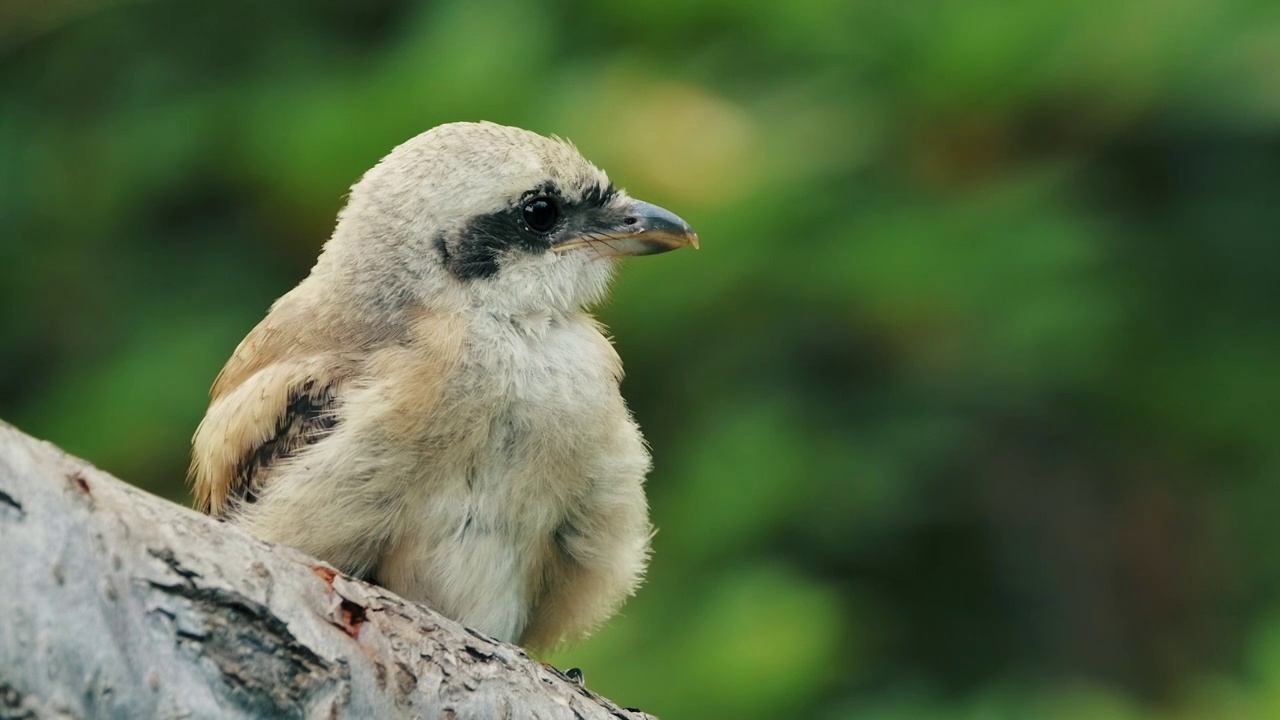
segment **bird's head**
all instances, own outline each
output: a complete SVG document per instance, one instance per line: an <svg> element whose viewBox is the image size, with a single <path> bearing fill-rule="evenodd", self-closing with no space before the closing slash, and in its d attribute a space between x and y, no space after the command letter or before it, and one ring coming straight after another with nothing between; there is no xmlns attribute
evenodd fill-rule
<svg viewBox="0 0 1280 720"><path fill-rule="evenodd" d="M697 242L697 236L685 221L665 209L632 198L611 184L605 173L586 160L569 142L491 123L454 123L434 128L398 146L356 184L320 262L331 272L366 286L376 285L386 304L417 301L444 307L470 305L513 314L551 309L572 310L598 301L606 290L616 257L661 253Z"/></svg>

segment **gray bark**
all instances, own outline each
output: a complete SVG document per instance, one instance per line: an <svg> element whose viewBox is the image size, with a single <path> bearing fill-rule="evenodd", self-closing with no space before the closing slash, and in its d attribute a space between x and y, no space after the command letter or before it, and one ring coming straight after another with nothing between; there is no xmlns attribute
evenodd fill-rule
<svg viewBox="0 0 1280 720"><path fill-rule="evenodd" d="M0 718L397 718L648 718L641 712L624 710L532 659L520 648L497 642L379 588L342 575L295 550L260 542L241 530L143 492L0 422L0 655Z"/></svg>

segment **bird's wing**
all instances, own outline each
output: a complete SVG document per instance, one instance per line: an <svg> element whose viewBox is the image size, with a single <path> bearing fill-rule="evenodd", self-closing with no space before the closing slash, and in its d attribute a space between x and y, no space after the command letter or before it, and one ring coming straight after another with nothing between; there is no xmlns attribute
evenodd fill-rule
<svg viewBox="0 0 1280 720"><path fill-rule="evenodd" d="M244 339L215 381L211 391L211 404L194 437L190 478L193 485L197 510L222 517L238 503L253 502L267 470L276 462L290 456L324 437L337 423L336 409L344 382L354 370L349 354L337 352L317 352L299 343L295 334L282 330L277 318L268 317Z"/></svg>
<svg viewBox="0 0 1280 720"><path fill-rule="evenodd" d="M440 395L443 379L458 356L461 336L448 320L418 311L396 326L348 322L314 323L315 308L296 299L309 296L297 290L298 296L285 296L241 343L213 384L209 409L194 436L190 477L199 511L223 517L238 504L253 502L271 473L273 466L324 439L343 421L343 400L360 378L366 386L376 377L403 388L391 394L389 412L417 418L427 416ZM317 325L328 328L322 337L315 333ZM358 417L367 421L368 409Z"/></svg>
<svg viewBox="0 0 1280 720"><path fill-rule="evenodd" d="M236 504L253 501L272 464L290 456L325 437L335 426L343 384L355 374L365 353L378 342L393 334L388 328L318 320L325 309L315 301L317 295L306 281L276 302L265 318L243 339L214 382L210 392L210 405L192 440L192 460L189 472L198 510L216 516L225 516ZM326 329L322 336L316 328Z"/></svg>
<svg viewBox="0 0 1280 720"><path fill-rule="evenodd" d="M341 369L324 362L324 358L309 358L299 362L278 363L260 370L232 391L215 398L193 439L193 454L190 474L194 489L197 509L221 517L237 503L254 501L264 476L273 463L286 458L324 437L337 423L336 407L343 378Z"/></svg>

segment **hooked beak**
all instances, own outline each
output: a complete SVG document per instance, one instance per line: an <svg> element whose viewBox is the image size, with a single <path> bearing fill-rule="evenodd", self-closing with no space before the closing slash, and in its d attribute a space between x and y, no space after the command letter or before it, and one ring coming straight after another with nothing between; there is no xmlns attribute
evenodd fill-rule
<svg viewBox="0 0 1280 720"><path fill-rule="evenodd" d="M562 252L572 248L590 245L606 256L640 256L662 253L689 245L698 248L698 236L687 222L664 208L631 198L623 206L609 211L610 219L597 228L574 234L555 244L551 248L553 252Z"/></svg>

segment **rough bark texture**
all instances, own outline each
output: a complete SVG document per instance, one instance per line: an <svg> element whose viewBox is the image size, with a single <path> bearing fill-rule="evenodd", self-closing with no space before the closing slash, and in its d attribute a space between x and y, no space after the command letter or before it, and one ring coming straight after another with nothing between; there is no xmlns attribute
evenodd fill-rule
<svg viewBox="0 0 1280 720"><path fill-rule="evenodd" d="M347 577L294 550L262 543L244 532L131 487L81 461L0 422L0 718L315 718L648 718L641 712L624 710L534 660L521 649L495 641L378 588Z"/></svg>

